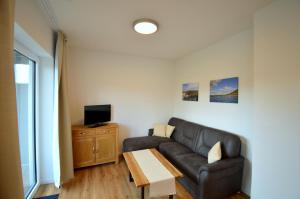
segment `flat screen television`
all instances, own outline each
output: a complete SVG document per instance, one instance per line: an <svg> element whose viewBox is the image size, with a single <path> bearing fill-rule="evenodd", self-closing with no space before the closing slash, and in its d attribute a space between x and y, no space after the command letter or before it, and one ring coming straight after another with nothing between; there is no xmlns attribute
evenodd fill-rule
<svg viewBox="0 0 300 199"><path fill-rule="evenodd" d="M84 109L84 125L88 126L89 127L95 127L105 125L105 123L111 121L111 105L91 105L89 106L85 106Z"/></svg>

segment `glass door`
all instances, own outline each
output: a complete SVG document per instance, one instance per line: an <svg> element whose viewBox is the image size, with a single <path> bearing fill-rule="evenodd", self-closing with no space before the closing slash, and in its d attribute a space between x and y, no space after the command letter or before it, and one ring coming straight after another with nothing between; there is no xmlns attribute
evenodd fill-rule
<svg viewBox="0 0 300 199"><path fill-rule="evenodd" d="M22 172L24 192L24 197L27 198L37 182L36 161L36 144L35 121L35 67L36 65L34 61L18 52L14 50L14 68L16 88L17 107L18 117L18 124L19 140Z"/></svg>

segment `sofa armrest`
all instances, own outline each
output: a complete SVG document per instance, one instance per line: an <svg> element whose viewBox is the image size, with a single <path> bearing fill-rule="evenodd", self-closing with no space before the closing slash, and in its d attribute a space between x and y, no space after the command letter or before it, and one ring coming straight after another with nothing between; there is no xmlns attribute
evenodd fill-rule
<svg viewBox="0 0 300 199"><path fill-rule="evenodd" d="M152 136L154 132L154 131L153 127L152 129L149 129L148 134L148 136Z"/></svg>
<svg viewBox="0 0 300 199"><path fill-rule="evenodd" d="M241 157L234 158L230 158L218 161L214 163L204 165L200 167L199 171L199 175L203 172L209 172L207 173L217 172L222 170L229 169L234 167L238 167L243 168L243 166L244 158L240 156Z"/></svg>
<svg viewBox="0 0 300 199"><path fill-rule="evenodd" d="M241 189L242 180L243 174L244 158L240 156L236 158L230 158L218 161L214 163L204 165L199 168L198 172L197 179L199 186L200 198L224 198L224 196L232 195ZM215 190L218 189L218 192Z"/></svg>

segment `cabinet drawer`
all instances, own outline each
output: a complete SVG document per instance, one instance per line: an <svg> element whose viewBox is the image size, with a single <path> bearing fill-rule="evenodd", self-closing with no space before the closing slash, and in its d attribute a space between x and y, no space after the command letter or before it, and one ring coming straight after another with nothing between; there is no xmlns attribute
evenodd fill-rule
<svg viewBox="0 0 300 199"><path fill-rule="evenodd" d="M91 130L73 130L73 136L78 137L93 136L95 135L95 131Z"/></svg>
<svg viewBox="0 0 300 199"><path fill-rule="evenodd" d="M117 131L114 129L97 129L96 131L96 135L111 134L113 134Z"/></svg>

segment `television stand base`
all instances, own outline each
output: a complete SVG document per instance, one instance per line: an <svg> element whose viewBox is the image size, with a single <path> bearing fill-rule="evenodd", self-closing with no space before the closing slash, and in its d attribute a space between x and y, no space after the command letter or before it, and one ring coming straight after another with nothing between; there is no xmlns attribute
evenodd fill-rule
<svg viewBox="0 0 300 199"><path fill-rule="evenodd" d="M94 128L107 125L107 123L96 123L98 124L87 125L88 128Z"/></svg>

